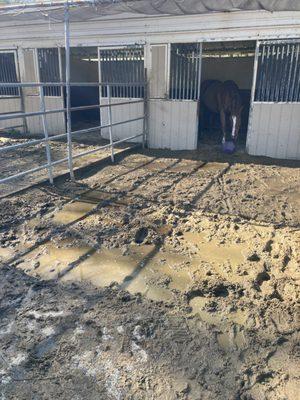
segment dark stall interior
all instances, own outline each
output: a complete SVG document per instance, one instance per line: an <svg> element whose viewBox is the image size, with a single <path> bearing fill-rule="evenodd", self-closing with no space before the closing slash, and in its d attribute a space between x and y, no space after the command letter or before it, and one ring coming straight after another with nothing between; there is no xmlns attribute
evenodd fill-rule
<svg viewBox="0 0 300 400"><path fill-rule="evenodd" d="M98 60L97 47L77 47L70 49L70 78L71 82L82 82L86 83L91 82L99 82L98 67ZM73 107L93 105L99 104L99 86L71 86L71 106ZM94 109L74 111L71 113L72 125L72 130L78 130L92 127L100 125L100 115L99 108Z"/></svg>
<svg viewBox="0 0 300 400"><path fill-rule="evenodd" d="M242 42L224 42L204 43L202 53L201 85L200 98L199 129L199 144L204 143L213 144L220 143L222 137L220 119L219 114L210 110L201 100L207 84L211 81L217 80L223 82L228 80L232 80L237 84L242 101L243 107L241 115L241 125L238 137L238 143L244 146L246 142L249 114L251 93L253 74L253 69L255 50L255 41L244 41Z"/></svg>

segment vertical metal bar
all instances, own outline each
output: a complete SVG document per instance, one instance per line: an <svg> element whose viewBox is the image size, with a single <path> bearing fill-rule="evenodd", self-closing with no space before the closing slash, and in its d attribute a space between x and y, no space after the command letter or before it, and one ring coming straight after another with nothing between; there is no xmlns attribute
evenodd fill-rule
<svg viewBox="0 0 300 400"><path fill-rule="evenodd" d="M65 41L66 75L66 106L67 112L66 110L67 122L67 136L68 158L68 163L71 180L75 179L73 168L72 149L72 143L71 120L71 110L70 112L71 105L70 82L70 40L69 17L69 7L68 2L65 3L64 22Z"/></svg>
<svg viewBox="0 0 300 400"><path fill-rule="evenodd" d="M251 137L252 123L253 109L253 105L255 98L256 85L257 75L258 66L259 52L260 42L258 41L257 40L256 45L253 70L253 76L251 92L250 108L249 113L248 123L246 147L248 151L248 146L250 135Z"/></svg>
<svg viewBox="0 0 300 400"><path fill-rule="evenodd" d="M291 52L292 52L291 45L289 44L287 44L287 50L285 60L285 65L284 72L285 78L285 83L282 94L282 101L284 101L289 97L287 96L289 89L289 79L292 65Z"/></svg>
<svg viewBox="0 0 300 400"><path fill-rule="evenodd" d="M142 145L144 149L147 141L148 121L148 87L147 74L147 70L145 67L144 72L144 111L143 126L143 130Z"/></svg>
<svg viewBox="0 0 300 400"><path fill-rule="evenodd" d="M61 82L63 81L62 64L62 60L61 49L59 46L58 51L58 66L59 68L58 73L59 81ZM63 97L63 86L59 86L58 89L58 95L61 97Z"/></svg>
<svg viewBox="0 0 300 400"><path fill-rule="evenodd" d="M187 76L186 92L186 96L185 96L187 100L189 99L190 83L190 66L189 57L189 52L188 45L186 45L186 60Z"/></svg>
<svg viewBox="0 0 300 400"><path fill-rule="evenodd" d="M197 100L200 100L200 95L201 79L202 61L202 50L203 46L202 43L199 43L198 46L199 51L198 56L197 71L198 77L197 94Z"/></svg>
<svg viewBox="0 0 300 400"><path fill-rule="evenodd" d="M295 58L295 67L293 77L292 90L291 101L295 101L298 99L296 98L295 100L295 94L296 80L297 74L298 60L299 56L300 44L298 43L296 44L297 48Z"/></svg>
<svg viewBox="0 0 300 400"><path fill-rule="evenodd" d="M53 184L53 174L51 156L51 152L50 148L48 130L48 126L45 114L42 114L41 117L44 135L46 141L45 142L46 153L48 168L48 174L50 183ZM40 107L40 111L44 113L45 113L46 109L45 105L44 88L46 87L40 86L39 87ZM41 70L39 60L39 54L38 49L37 49L34 54L35 58L37 77L38 82L41 82Z"/></svg>
<svg viewBox="0 0 300 400"><path fill-rule="evenodd" d="M176 45L175 44L171 45L173 46L174 50L173 50L176 62L175 66L176 70L175 79L175 88L174 99L178 100L179 96L179 64L178 51L177 47L175 48Z"/></svg>
<svg viewBox="0 0 300 400"><path fill-rule="evenodd" d="M278 95L277 101L283 101L283 94L285 89L286 79L286 74L285 76L286 69L286 65L285 61L287 61L287 59L286 58L288 49L284 43L281 47L281 53L280 68L280 72L279 76L280 80L279 86Z"/></svg>
<svg viewBox="0 0 300 400"><path fill-rule="evenodd" d="M198 76L197 73L198 73L197 68L197 63L196 65L197 57L196 59L198 52L197 53L198 45L196 42L196 52L194 48L193 53L193 66L192 71L193 75L192 90L192 94L191 99L194 100L196 99L196 95L197 81Z"/></svg>
<svg viewBox="0 0 300 400"><path fill-rule="evenodd" d="M267 80L266 78L267 74L267 70L269 58L265 55L266 45L262 45L262 51L260 56L259 57L259 61L260 69L259 73L257 77L257 86L258 90L257 91L257 95L259 99L264 99L265 94L267 91Z"/></svg>
<svg viewBox="0 0 300 400"><path fill-rule="evenodd" d="M279 61L280 51L280 45L276 45L275 48L277 47L276 51L275 68L274 74L273 77L274 77L273 84L274 89L273 90L273 95L271 101L277 102L279 88L278 73Z"/></svg>
<svg viewBox="0 0 300 400"><path fill-rule="evenodd" d="M18 50L15 54L15 62L17 77L17 81L20 82L21 82L20 64L19 60L19 57ZM21 108L22 112L25 113L25 106L24 91L22 87L19 87L18 89L20 98ZM27 126L27 122L26 117L24 117L22 118L23 122L23 133L26 133L28 130Z"/></svg>
<svg viewBox="0 0 300 400"><path fill-rule="evenodd" d="M114 153L113 144L112 127L112 117L111 100L110 85L107 85L108 104L108 117L109 129L109 133L111 149L111 161L114 162Z"/></svg>
<svg viewBox="0 0 300 400"><path fill-rule="evenodd" d="M291 50L289 62L289 70L288 81L285 96L285 101L291 101L290 95L291 89L291 82L292 72L294 65L294 58L295 48L294 44L291 44Z"/></svg>
<svg viewBox="0 0 300 400"><path fill-rule="evenodd" d="M274 64L273 60L271 56L272 52L273 52L272 47L273 46L268 46L267 49L267 59L264 71L264 74L263 79L265 79L266 80L265 93L262 92L262 96L260 97L258 97L262 100L266 99L267 102L270 98L270 94L272 82L272 73L271 75L272 64Z"/></svg>
<svg viewBox="0 0 300 400"><path fill-rule="evenodd" d="M41 115L42 120L43 130L45 139L46 139L45 143L48 169L49 180L52 185L53 183L53 174L51 156L50 143L49 145L48 127L45 113ZM46 111L45 106L45 102L43 90L43 87L39 86L40 102L40 111L44 112Z"/></svg>
<svg viewBox="0 0 300 400"><path fill-rule="evenodd" d="M191 62L191 75L190 92L189 99L192 100L194 96L193 94L194 92L195 73L194 66L194 48L191 53L190 64Z"/></svg>
<svg viewBox="0 0 300 400"><path fill-rule="evenodd" d="M97 48L98 60L98 79L100 84L102 81L101 68L102 64L101 63L101 51L99 47ZM98 86L99 100L99 106L100 106L101 106L102 102L102 86L100 85ZM102 109L103 108L99 107L99 122L99 126L101 126L101 119L102 121L101 115L101 111ZM100 127L100 137L102 133Z"/></svg>
<svg viewBox="0 0 300 400"><path fill-rule="evenodd" d="M267 99L263 99L266 101L273 101L274 96L275 84L276 76L275 78L276 62L276 57L275 59L276 53L276 45L274 44L272 45L271 46L271 54L269 63L270 63L269 69L267 70L268 78L269 90Z"/></svg>
<svg viewBox="0 0 300 400"><path fill-rule="evenodd" d="M296 93L295 100L293 101L299 102L300 100L300 64L297 59L297 69L298 79L298 83L296 83L295 87ZM298 43L298 47L300 46Z"/></svg>
<svg viewBox="0 0 300 400"><path fill-rule="evenodd" d="M187 74L186 61L185 54L185 50L182 45L182 53L183 77L183 94L182 99L186 99L186 86Z"/></svg>
<svg viewBox="0 0 300 400"><path fill-rule="evenodd" d="M175 76L174 61L172 47L172 43L170 46L170 82L169 95L169 99L171 99L175 96L173 96L174 90L174 80Z"/></svg>

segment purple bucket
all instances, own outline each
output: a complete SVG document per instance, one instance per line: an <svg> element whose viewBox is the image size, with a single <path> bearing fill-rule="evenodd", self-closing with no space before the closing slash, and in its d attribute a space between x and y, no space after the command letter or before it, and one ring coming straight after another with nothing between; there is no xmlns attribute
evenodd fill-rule
<svg viewBox="0 0 300 400"><path fill-rule="evenodd" d="M233 141L224 141L226 142L222 143L222 151L227 154L231 154L235 152L235 145Z"/></svg>

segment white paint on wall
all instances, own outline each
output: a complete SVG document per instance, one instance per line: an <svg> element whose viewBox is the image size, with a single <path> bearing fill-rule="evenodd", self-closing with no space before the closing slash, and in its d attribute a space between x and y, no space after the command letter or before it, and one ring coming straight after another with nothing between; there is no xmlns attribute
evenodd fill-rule
<svg viewBox="0 0 300 400"><path fill-rule="evenodd" d="M48 135L55 135L65 133L65 124L64 113L60 112L46 115L46 117L48 128ZM42 120L41 116L35 116L31 117L26 117L27 125L29 133L34 134L43 134ZM39 96L25 96L24 100L26 112L35 112L40 110L40 100ZM45 102L46 110L61 109L64 107L62 97L45 97Z"/></svg>
<svg viewBox="0 0 300 400"><path fill-rule="evenodd" d="M142 117L144 113L144 105L142 101L141 103L127 104L119 106L112 106L112 123L114 123L132 119ZM112 131L113 141L121 140L134 135L141 134L143 131L143 120L140 120L112 127ZM104 107L106 108L101 108L101 125L105 125L108 124L108 108ZM141 99L119 98L111 98L111 104L127 102L140 100ZM101 136L106 139L109 139L109 132L108 128L103 128L101 131ZM132 139L131 142L139 143L142 142L142 137L137 137L139 138ZM101 105L108 104L107 98L101 98Z"/></svg>
<svg viewBox="0 0 300 400"><path fill-rule="evenodd" d="M0 114L9 114L17 112L22 112L21 105L21 100L19 97L15 97L9 98L1 97L0 100ZM0 129L2 129L16 126L23 125L23 121L22 117L17 119L13 119L5 120L0 121ZM20 128L16 128L16 130L18 130L22 131L23 129L21 126Z"/></svg>
<svg viewBox="0 0 300 400"><path fill-rule="evenodd" d="M300 159L300 103L254 103L253 108L251 124L251 130L248 134L247 141L247 151L252 155L269 156L267 157L286 159Z"/></svg>
<svg viewBox="0 0 300 400"><path fill-rule="evenodd" d="M162 148L174 150L193 150L197 148L197 132L198 134L197 123L197 101L180 101L158 100L149 100L149 107L150 112L149 123L149 148Z"/></svg>
<svg viewBox="0 0 300 400"><path fill-rule="evenodd" d="M164 45L156 45L150 47L151 55L151 60L150 83L150 98L158 98L162 99L167 97L167 93L168 81L167 83L168 75L168 46L163 44Z"/></svg>

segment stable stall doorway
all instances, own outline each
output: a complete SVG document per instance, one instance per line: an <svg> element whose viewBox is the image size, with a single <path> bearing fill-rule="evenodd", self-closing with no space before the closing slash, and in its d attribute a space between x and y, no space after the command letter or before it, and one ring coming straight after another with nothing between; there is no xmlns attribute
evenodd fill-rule
<svg viewBox="0 0 300 400"><path fill-rule="evenodd" d="M255 41L244 41L236 42L222 42L202 43L202 50L201 79L199 116L198 147L204 144L215 145L219 145L222 140L220 117L219 113L215 112L205 104L204 99L205 92L209 86L217 81L223 82L228 81L233 81L238 87L242 102L241 123L237 143L238 149L244 149L246 144L251 96L251 92L253 80L253 76L255 52ZM230 133L231 127L231 122L227 115L227 129Z"/></svg>
<svg viewBox="0 0 300 400"><path fill-rule="evenodd" d="M99 81L98 70L98 60L97 47L72 47L70 50L70 81L74 83L79 82L86 83L97 82ZM99 89L98 84L94 86L71 86L71 107L90 106L99 104ZM100 114L99 107L92 108L94 109L72 111L71 115L72 129L73 131L100 126ZM63 53L63 64L65 67L65 58ZM65 92L63 96L67 96ZM62 69L65 73L65 68Z"/></svg>

